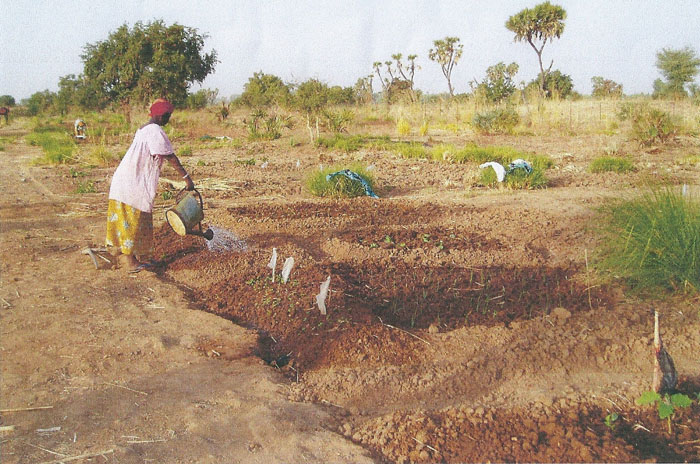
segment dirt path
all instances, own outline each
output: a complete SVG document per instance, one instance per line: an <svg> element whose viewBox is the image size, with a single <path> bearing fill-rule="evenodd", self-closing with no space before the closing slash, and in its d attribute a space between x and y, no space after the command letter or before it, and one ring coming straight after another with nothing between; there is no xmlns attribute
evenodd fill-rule
<svg viewBox="0 0 700 464"><path fill-rule="evenodd" d="M2 280L0 307L2 375L0 408L2 427L14 426L14 431L2 431L0 449L2 463L59 462L62 458L86 455L105 457L74 462L168 463L273 462L371 462L367 452L338 433L330 415L321 406L288 401L289 391L281 375L254 355L258 336L215 315L191 309L175 285L164 283L151 274L128 275L107 269L106 262L96 271L87 256L78 253L85 246L102 242L104 194L78 195L68 193L56 170L29 166L29 160L39 155L36 149L20 142L11 144L0 155L0 182L5 193L0 201L0 249Z"/></svg>

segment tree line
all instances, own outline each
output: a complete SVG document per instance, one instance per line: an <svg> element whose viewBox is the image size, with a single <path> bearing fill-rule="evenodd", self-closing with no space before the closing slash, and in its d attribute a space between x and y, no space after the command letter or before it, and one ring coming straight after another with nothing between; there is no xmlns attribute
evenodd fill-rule
<svg viewBox="0 0 700 464"><path fill-rule="evenodd" d="M195 29L177 24L167 25L161 20L145 23L137 22L131 29L125 24L109 34L106 40L86 45L81 56L84 66L82 75L65 75L58 80L58 92L40 91L21 102L31 115L50 108L64 113L70 107L97 109L143 104L156 98L165 97L181 107L200 108L215 104L219 91L204 89L190 93L192 84L203 82L219 62L216 51L204 52L205 35ZM373 62L373 73L359 78L353 87L330 86L313 78L299 84L284 83L278 76L257 72L249 79L238 102L250 107L263 108L274 104L294 107L308 114L327 104L370 103L377 99L374 87L375 77L380 86L379 97L389 104L404 100L416 102L423 94L413 86L415 74L420 68L416 63L417 55L397 53L385 61ZM521 83L521 90L546 98L575 96L572 77L553 68L553 59L546 65L543 48L565 33L566 10L547 1L532 8L526 8L508 18L504 26L514 34L514 41L528 43L537 56L540 72L529 84ZM700 69L700 58L690 46L679 50L665 48L658 52L656 66L666 80L658 79L653 83L653 97L664 98L700 97L700 88L693 82ZM518 64L500 62L487 68L485 78L469 83L473 95L493 103L507 102L518 89L515 78L519 68ZM452 73L462 57L463 46L459 37L447 37L434 41L428 53L429 60L438 64L447 82L447 92L451 98L455 96ZM594 98L622 97L622 84L600 76L591 78ZM10 95L1 95L0 106L13 106L17 103Z"/></svg>

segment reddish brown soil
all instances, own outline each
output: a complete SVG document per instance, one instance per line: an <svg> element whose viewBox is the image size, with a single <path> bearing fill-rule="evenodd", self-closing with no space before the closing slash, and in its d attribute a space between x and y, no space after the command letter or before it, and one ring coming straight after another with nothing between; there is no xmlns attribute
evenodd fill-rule
<svg viewBox="0 0 700 464"><path fill-rule="evenodd" d="M586 135L575 137L444 137L446 142L508 145L553 157L548 190L515 192L474 187L476 166L401 159L387 152L334 153L304 145L291 148L288 140L209 150L182 159L204 195L206 222L233 232L248 243L248 251L211 252L200 237L178 237L163 223L163 212L173 201L157 200L157 272L130 276L93 265L78 249L102 241L104 197L113 167L90 171L100 193L76 198L67 167L30 168L26 148L17 142L3 163L2 179L22 194L2 202L4 271L2 348L12 362L3 363L3 406L56 404L54 413L33 412L8 418L21 432L7 439L9 462L40 462L52 458L42 448L68 456L112 448L118 462L230 462L233 456L243 462L359 462L369 453L375 462L700 462L700 405L677 411L669 426L651 406L636 406L635 399L650 388L652 372L652 305L662 312L662 334L681 375L680 390L694 398L700 390L700 318L697 295L645 299L629 295L622 281L600 279L595 270L596 208L608 199L633 194L650 176L688 182L697 190L698 167L675 164L674 159L698 147L689 139L651 152L625 145L618 136ZM328 200L311 198L302 188L304 174L319 164L355 160L375 165L379 199ZM640 171L630 175L592 174L586 169L591 159L617 143L639 163ZM321 315L314 300L320 285L331 275L327 315ZM296 263L288 283L278 281L282 262L291 255ZM62 434L38 438L34 430L61 423ZM275 281L267 265L274 247L279 255ZM270 160L266 168L238 162L253 156ZM620 417L611 430L603 420L614 411ZM74 428L80 432L77 442L66 432ZM33 311L47 304L51 311Z"/></svg>

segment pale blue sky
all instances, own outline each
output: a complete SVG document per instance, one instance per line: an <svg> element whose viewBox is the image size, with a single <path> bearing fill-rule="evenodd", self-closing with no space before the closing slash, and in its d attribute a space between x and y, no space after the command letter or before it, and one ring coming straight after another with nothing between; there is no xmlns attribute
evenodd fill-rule
<svg viewBox="0 0 700 464"><path fill-rule="evenodd" d="M388 60L393 53L418 54L415 87L430 93L447 92L447 84L438 64L427 59L434 40L450 36L460 37L465 53L453 72L453 84L457 93L468 92L471 79L483 79L487 67L500 61L519 63L518 81L534 79L538 71L536 55L528 44L513 42L513 34L503 26L509 16L541 0L497 0L481 1L459 0L233 0L229 1L157 0L0 0L0 94L9 94L19 100L43 89L56 90L59 76L82 73L81 53L83 45L103 40L120 25L162 19L168 24L177 22L209 35L204 50L216 49L220 60L215 73L207 78L202 87L219 89L221 97L239 94L254 71L274 74L289 82L300 82L313 76L331 85L352 86L358 78L372 73L372 62ZM545 47L543 56L547 63L554 59L554 68L572 76L577 91L590 94L590 77L599 75L622 83L626 93L651 92L653 80L660 76L655 66L656 52L665 47L676 48L691 46L700 54L700 1L693 0L553 0L568 11L564 36ZM380 90L375 78L375 91Z"/></svg>

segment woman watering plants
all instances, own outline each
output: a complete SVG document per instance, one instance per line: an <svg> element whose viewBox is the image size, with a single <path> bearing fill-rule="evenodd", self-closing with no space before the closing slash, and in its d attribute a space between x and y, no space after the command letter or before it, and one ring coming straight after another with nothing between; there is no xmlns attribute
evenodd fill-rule
<svg viewBox="0 0 700 464"><path fill-rule="evenodd" d="M106 245L116 253L126 255L129 271L133 273L152 267L151 258L153 250L153 231L152 210L163 160L167 160L185 181L187 190L194 190L194 184L191 178L178 159L167 136L161 127L167 124L174 108L171 103L163 99L158 99L150 106L150 121L137 130L132 143L115 172L112 179L109 196Z"/></svg>

